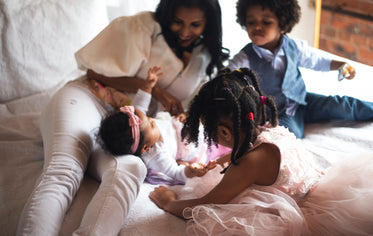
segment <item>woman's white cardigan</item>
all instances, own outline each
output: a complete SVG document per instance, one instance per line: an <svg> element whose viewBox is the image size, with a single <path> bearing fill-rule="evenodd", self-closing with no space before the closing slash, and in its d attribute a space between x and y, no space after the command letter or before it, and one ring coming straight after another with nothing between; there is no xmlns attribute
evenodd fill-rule
<svg viewBox="0 0 373 236"><path fill-rule="evenodd" d="M135 15L119 17L114 20L91 41L76 53L75 56L80 69L85 70L89 68L100 74L113 77L126 76L132 76L145 79L149 68L155 66L160 66L164 74L158 80L157 85L167 91L182 102L191 97L208 78L205 72L211 57L206 48L202 44L194 48L189 64L184 68L183 62L176 56L165 40L161 32L161 26L153 19L154 13L150 12L141 12Z"/></svg>

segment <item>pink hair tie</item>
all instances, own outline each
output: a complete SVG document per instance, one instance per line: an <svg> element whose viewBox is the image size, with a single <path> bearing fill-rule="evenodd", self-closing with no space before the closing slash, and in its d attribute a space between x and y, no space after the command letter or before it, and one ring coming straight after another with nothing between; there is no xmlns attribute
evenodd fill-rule
<svg viewBox="0 0 373 236"><path fill-rule="evenodd" d="M266 97L264 96L260 96L261 102L262 104L266 104Z"/></svg>
<svg viewBox="0 0 373 236"><path fill-rule="evenodd" d="M132 132L132 137L134 138L134 142L132 145L130 150L132 154L134 154L138 148L139 143L140 139L140 130L139 125L140 125L142 121L140 119L134 112L135 112L135 108L132 106L125 106L120 108L120 111L128 115L129 117L129 125L131 126Z"/></svg>

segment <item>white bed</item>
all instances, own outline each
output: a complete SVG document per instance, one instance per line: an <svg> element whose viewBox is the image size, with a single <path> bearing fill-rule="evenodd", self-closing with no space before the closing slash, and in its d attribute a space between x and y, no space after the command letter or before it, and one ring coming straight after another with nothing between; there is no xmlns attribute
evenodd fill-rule
<svg viewBox="0 0 373 236"><path fill-rule="evenodd" d="M65 3L52 3L52 1L33 1L27 4L23 1L1 0L0 6L3 13L0 17L1 40L0 97L0 223L1 235L15 235L18 220L25 202L42 170L43 160L43 146L39 129L39 120L40 112L55 91L67 81L75 78L82 73L76 69L73 53L94 36L107 22L103 1L99 0L61 1ZM355 122L335 121L322 124L307 125L305 132L304 144L314 155L315 160L324 167L337 160L353 156L358 153L373 152L373 122ZM185 235L185 221L164 212L156 207L148 198L148 194L155 186L144 183L126 221L120 235ZM356 80L337 82L337 72L321 73L305 70L303 72L309 91L325 94L347 94L364 100L373 101L372 84L373 67L351 62L357 68L357 76ZM79 225L84 209L97 188L98 182L87 175L66 217L60 235L69 235Z"/></svg>

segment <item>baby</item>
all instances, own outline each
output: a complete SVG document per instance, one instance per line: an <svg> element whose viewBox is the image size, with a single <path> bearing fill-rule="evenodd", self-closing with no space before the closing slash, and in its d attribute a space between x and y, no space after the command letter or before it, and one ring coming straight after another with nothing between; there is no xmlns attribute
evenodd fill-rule
<svg viewBox="0 0 373 236"><path fill-rule="evenodd" d="M154 67L149 70L147 81L147 88L138 90L136 95L132 102L132 106L126 106L120 107L118 111L111 112L107 117L102 120L98 133L98 140L103 149L113 155L119 155L132 154L141 157L147 166L148 170L147 181L154 184L163 183L172 185L177 184L184 184L189 177L202 176L216 165L214 161L208 162L214 158L230 151L230 149L219 147L208 148L203 139L203 127L200 128L201 140L197 147L193 144L188 145L181 140L181 130L183 126L184 114L172 118L167 112L160 112L154 119L146 115L147 109L151 99L151 91L156 83L158 77L162 74L159 67ZM110 92L118 93L119 91L110 88ZM109 87L102 88L108 90ZM206 165L202 163L210 163Z"/></svg>

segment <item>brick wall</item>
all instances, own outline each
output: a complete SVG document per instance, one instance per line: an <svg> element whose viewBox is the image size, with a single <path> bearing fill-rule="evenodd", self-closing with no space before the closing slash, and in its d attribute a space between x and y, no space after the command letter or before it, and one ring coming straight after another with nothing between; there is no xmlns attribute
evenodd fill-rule
<svg viewBox="0 0 373 236"><path fill-rule="evenodd" d="M321 22L320 33L319 48L337 55L369 65L373 66L373 0L323 0L322 3Z"/></svg>

